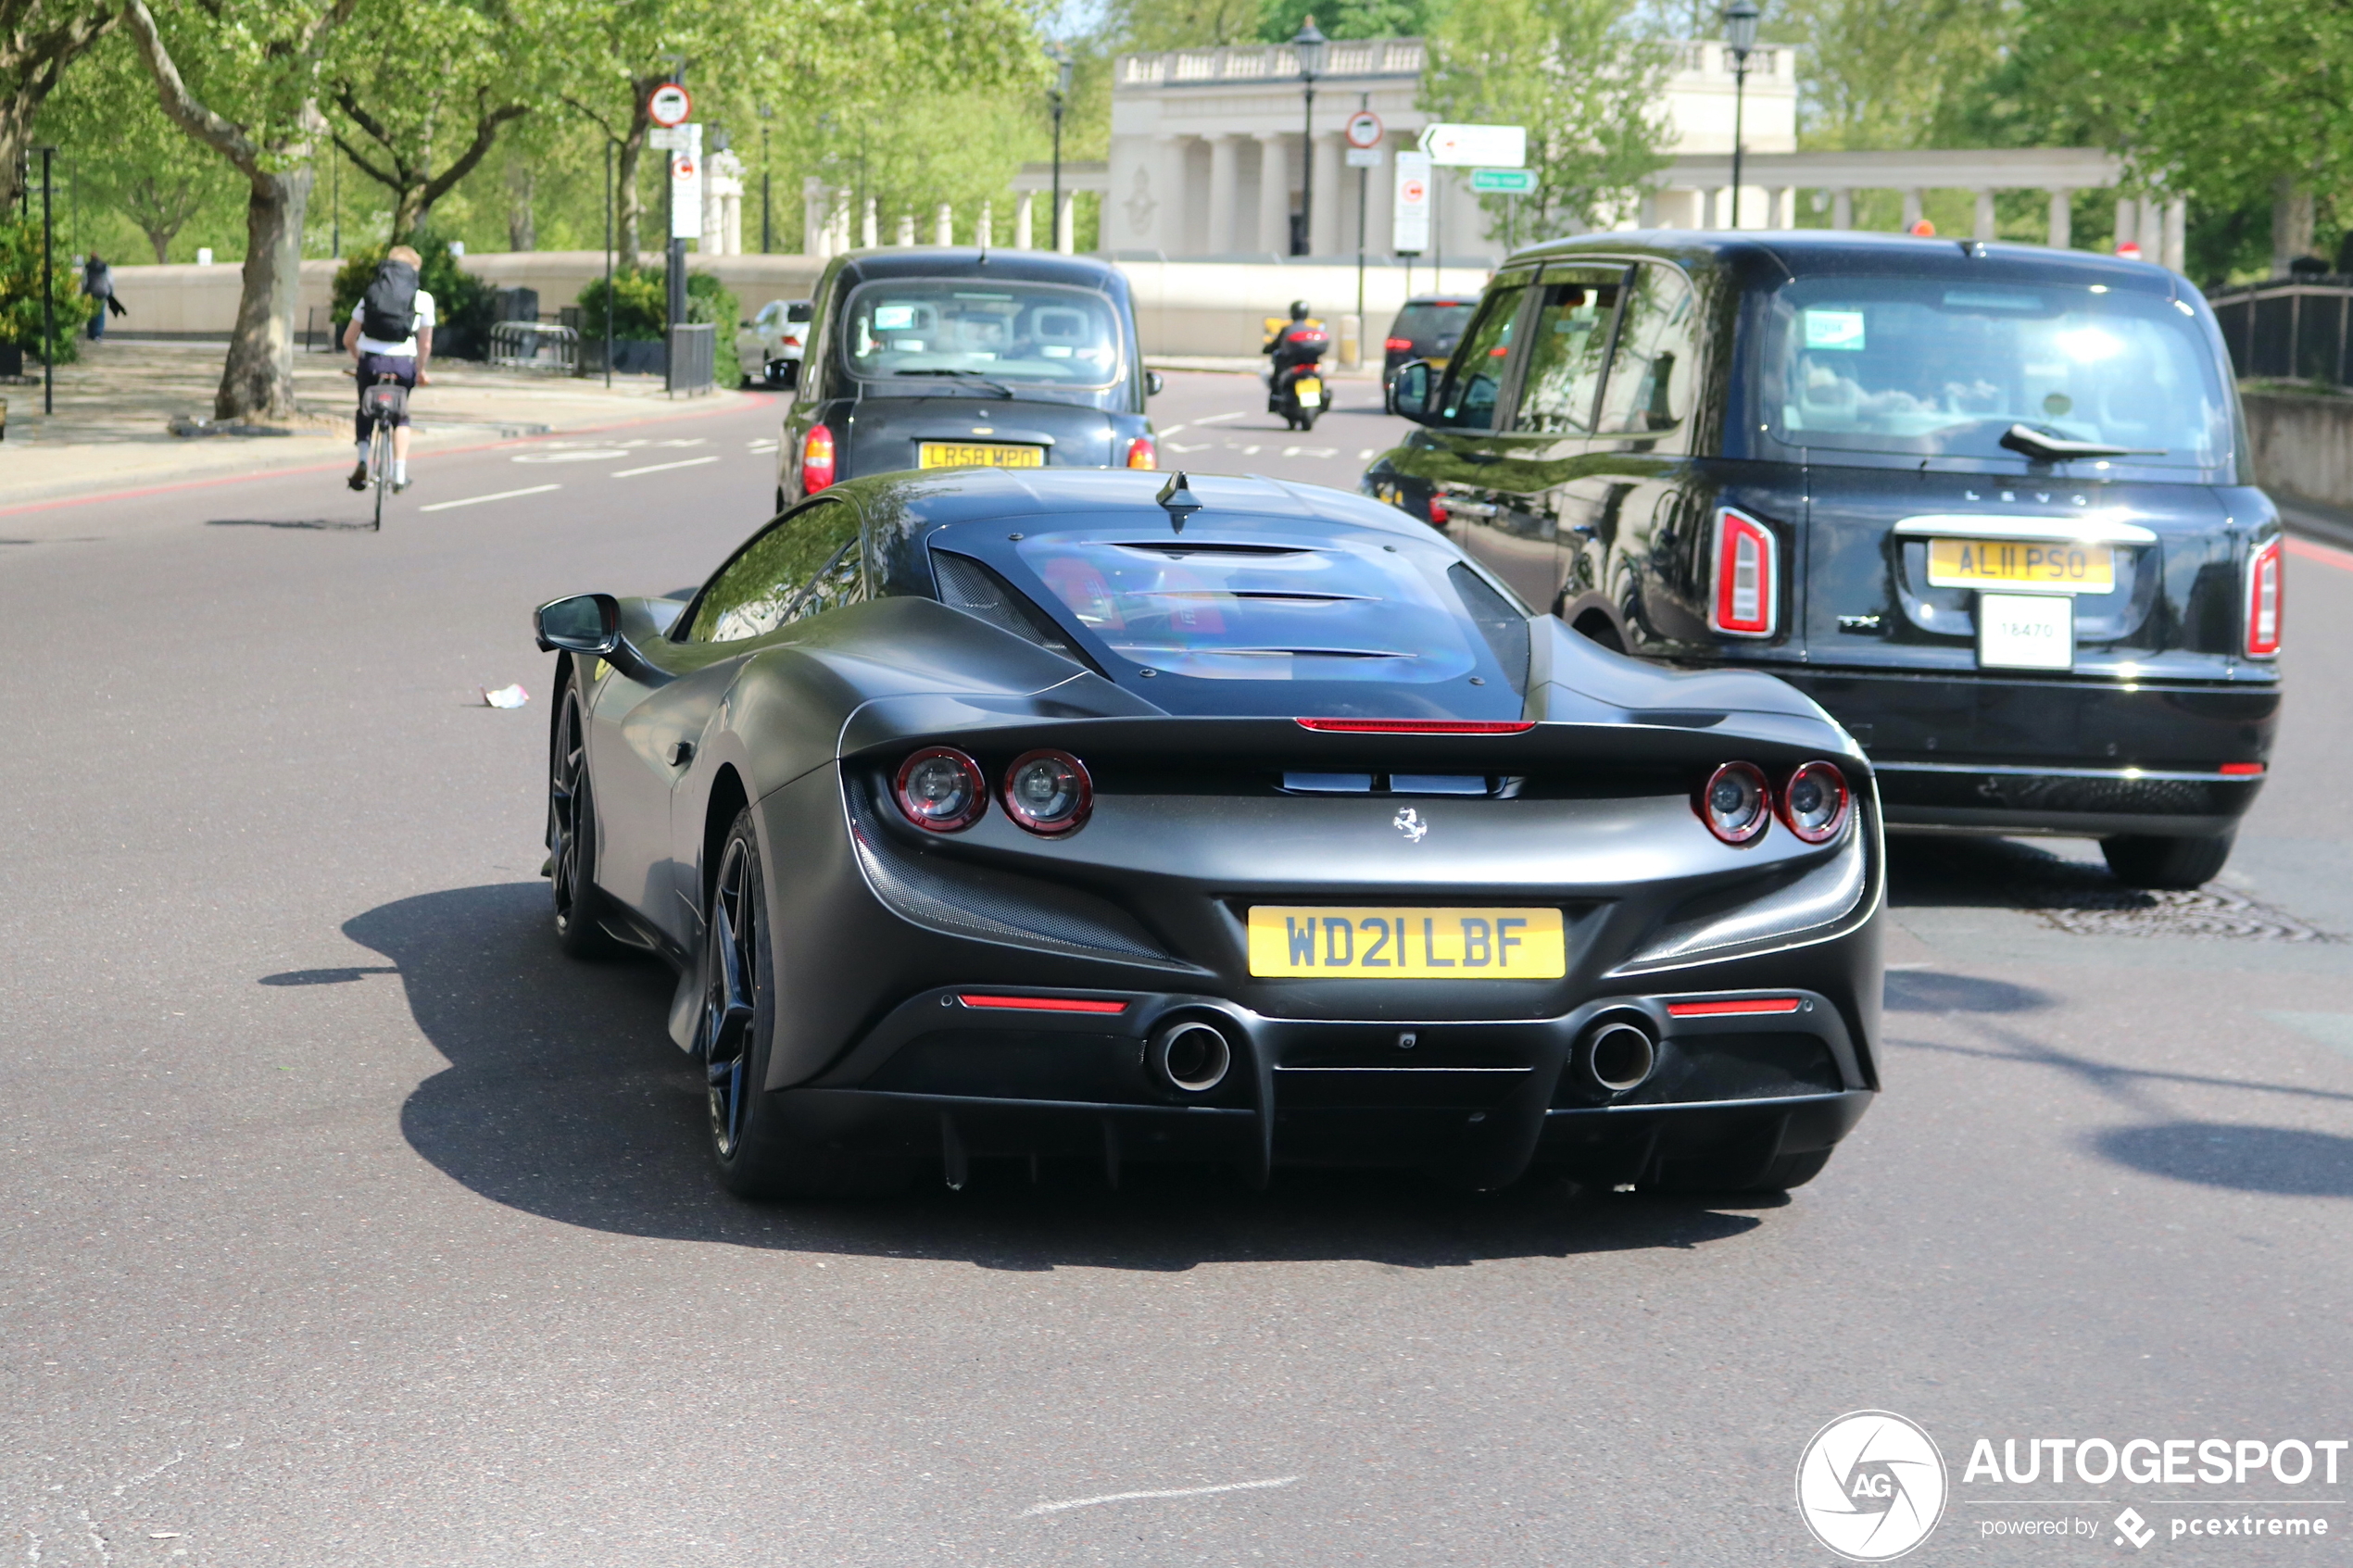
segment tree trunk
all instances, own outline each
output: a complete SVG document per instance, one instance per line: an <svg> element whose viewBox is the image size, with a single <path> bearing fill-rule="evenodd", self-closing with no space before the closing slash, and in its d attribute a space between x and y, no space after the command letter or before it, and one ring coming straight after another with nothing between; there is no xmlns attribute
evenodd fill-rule
<svg viewBox="0 0 2353 1568"><path fill-rule="evenodd" d="M169 264L169 245L177 230L164 231L149 229L144 231L153 248L157 265Z"/></svg>
<svg viewBox="0 0 2353 1568"><path fill-rule="evenodd" d="M535 182L530 165L519 158L510 160L508 184L510 203L508 220L510 251L530 252L536 249L535 220L534 208Z"/></svg>
<svg viewBox="0 0 2353 1568"><path fill-rule="evenodd" d="M249 177L248 237L238 314L215 405L216 416L223 420L285 419L295 413L293 320L299 292L302 235L308 199L315 176L306 162L281 173L262 172Z"/></svg>
<svg viewBox="0 0 2353 1568"><path fill-rule="evenodd" d="M637 189L637 173L643 146L644 126L633 122L629 134L619 143L616 172L619 237L618 245L621 265L635 269L639 263L641 252L641 226L643 211Z"/></svg>
<svg viewBox="0 0 2353 1568"><path fill-rule="evenodd" d="M2313 251L2315 222L2315 199L2311 188L2300 186L2294 177L2282 174L2274 182L2271 274L2274 278L2289 276L2291 262Z"/></svg>

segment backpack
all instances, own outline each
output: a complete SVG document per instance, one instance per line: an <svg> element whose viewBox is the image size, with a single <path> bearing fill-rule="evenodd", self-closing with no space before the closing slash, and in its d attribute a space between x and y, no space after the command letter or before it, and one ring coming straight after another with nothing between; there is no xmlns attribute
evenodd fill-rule
<svg viewBox="0 0 2353 1568"><path fill-rule="evenodd" d="M417 270L406 262L387 259L381 264L362 297L361 324L363 335L383 343L400 343L413 335L415 329L415 297L420 285Z"/></svg>

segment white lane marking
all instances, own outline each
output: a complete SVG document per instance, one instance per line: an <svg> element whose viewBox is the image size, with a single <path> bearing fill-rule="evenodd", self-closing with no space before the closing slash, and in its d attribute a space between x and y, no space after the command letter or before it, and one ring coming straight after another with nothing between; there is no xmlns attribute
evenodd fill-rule
<svg viewBox="0 0 2353 1568"><path fill-rule="evenodd" d="M1159 430L1156 433L1164 436L1172 435L1187 428L1187 424L1179 423Z"/></svg>
<svg viewBox="0 0 2353 1568"><path fill-rule="evenodd" d="M1299 449L1311 458L1328 458L1338 456L1337 449L1327 447L1311 447Z"/></svg>
<svg viewBox="0 0 2353 1568"><path fill-rule="evenodd" d="M1214 444L1207 443L1189 445L1172 442L1164 443L1171 452L1180 454L1207 450Z"/></svg>
<svg viewBox="0 0 2353 1568"><path fill-rule="evenodd" d="M1252 445L1235 448L1228 443L1228 448L1238 450L1246 456L1255 456L1265 448L1259 445Z"/></svg>
<svg viewBox="0 0 2353 1568"><path fill-rule="evenodd" d="M753 453L772 452L777 449L779 444L775 438L753 438L747 443L747 449Z"/></svg>
<svg viewBox="0 0 2353 1568"><path fill-rule="evenodd" d="M618 459L631 455L627 450L618 447L543 449L515 455L510 460L518 463L534 464L560 463Z"/></svg>
<svg viewBox="0 0 2353 1568"><path fill-rule="evenodd" d="M1358 454L1358 460L1370 460L1376 454L1373 448L1364 448Z"/></svg>
<svg viewBox="0 0 2353 1568"><path fill-rule="evenodd" d="M544 484L487 495L431 504L418 508L422 512L431 512L490 502L532 495L560 489L560 484L551 483Z"/></svg>
<svg viewBox="0 0 2353 1568"><path fill-rule="evenodd" d="M1301 1477L1292 1476L1195 1487L1133 1491L1037 1504L1024 1512L1019 1517L1031 1517L1070 1510L1128 1500L1164 1499L1252 1490L1280 1488L1294 1484Z"/></svg>
<svg viewBox="0 0 2353 1568"><path fill-rule="evenodd" d="M1191 422L1198 424L1206 424L1239 419L1246 416L1243 411L1232 411L1204 417Z"/></svg>
<svg viewBox="0 0 2353 1568"><path fill-rule="evenodd" d="M629 477L717 462L721 459L716 455L712 455L682 460L636 468L625 470L615 470L610 477Z"/></svg>
<svg viewBox="0 0 2353 1568"><path fill-rule="evenodd" d="M1296 445L1283 447L1281 455L1288 458L1299 456L1304 448Z"/></svg>

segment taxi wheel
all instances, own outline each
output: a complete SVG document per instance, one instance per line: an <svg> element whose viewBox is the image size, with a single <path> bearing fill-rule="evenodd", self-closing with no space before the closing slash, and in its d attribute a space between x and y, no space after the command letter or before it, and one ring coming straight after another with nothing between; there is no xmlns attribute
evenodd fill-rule
<svg viewBox="0 0 2353 1568"><path fill-rule="evenodd" d="M737 815L723 848L710 902L702 965L704 999L698 1044L706 1080L710 1145L722 1185L740 1197L762 1198L862 1196L899 1190L912 1178L912 1169L906 1161L863 1159L810 1147L788 1123L780 1096L765 1090L778 1011L776 978L769 933L763 868L749 809Z"/></svg>
<svg viewBox="0 0 2353 1568"><path fill-rule="evenodd" d="M2113 874L2128 886L2145 890L2193 891L2220 874L2233 849L2234 834L2195 838L2127 835L2102 840L2102 852Z"/></svg>

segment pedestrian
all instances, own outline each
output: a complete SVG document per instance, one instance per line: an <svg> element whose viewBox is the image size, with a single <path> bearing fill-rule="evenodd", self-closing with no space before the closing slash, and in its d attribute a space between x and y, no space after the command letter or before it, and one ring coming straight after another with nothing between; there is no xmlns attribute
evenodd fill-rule
<svg viewBox="0 0 2353 1568"><path fill-rule="evenodd" d="M410 391L426 383L423 371L431 353L436 309L434 295L420 285L421 255L409 245L392 246L360 299L355 303L344 334L344 347L354 356L361 408L355 420L358 462L347 482L354 491L365 490L369 478L367 465L371 420L365 408L369 389L385 378ZM405 398L390 416L393 426L392 487L396 493L409 487L407 462L411 436Z"/></svg>
<svg viewBox="0 0 2353 1568"><path fill-rule="evenodd" d="M110 266L94 251L87 257L82 270L83 292L95 305L87 326L87 337L94 341L102 340L108 315L127 315L127 310L115 295Z"/></svg>

